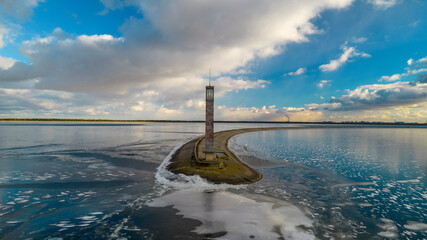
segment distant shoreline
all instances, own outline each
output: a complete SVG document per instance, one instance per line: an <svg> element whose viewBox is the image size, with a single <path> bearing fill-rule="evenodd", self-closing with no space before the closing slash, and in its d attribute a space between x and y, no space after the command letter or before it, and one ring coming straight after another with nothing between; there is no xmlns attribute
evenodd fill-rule
<svg viewBox="0 0 427 240"><path fill-rule="evenodd" d="M0 122L108 122L115 123L113 122L122 123L205 123L201 120L124 120L102 119L64 119L54 118L50 119L46 118L0 118ZM390 122L368 122L364 121L356 122L333 122L329 121L315 122L292 122L270 121L215 121L215 123L252 123L285 124L328 124L351 125L376 125L399 126L404 126L408 125L413 126L427 126L427 123L422 123Z"/></svg>

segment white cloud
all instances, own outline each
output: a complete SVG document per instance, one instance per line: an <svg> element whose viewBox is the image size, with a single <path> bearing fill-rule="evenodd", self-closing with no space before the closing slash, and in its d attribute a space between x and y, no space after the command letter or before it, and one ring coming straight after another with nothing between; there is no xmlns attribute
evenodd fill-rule
<svg viewBox="0 0 427 240"><path fill-rule="evenodd" d="M9 108L16 109L22 109L13 112L0 109L0 118L2 114L16 114L31 113L35 115L77 117L121 118L142 119L196 119L203 116L205 104L204 99L204 90L207 80L199 78L198 79L176 78L173 86L166 82L154 82L148 85L145 91L133 91L126 95L105 96L99 95L98 96L88 93L72 93L63 91L49 90L25 89L0 89L0 102ZM269 82L262 80L253 81L242 79L235 79L228 77L219 77L214 82L216 99L230 92L265 87Z"/></svg>
<svg viewBox="0 0 427 240"><path fill-rule="evenodd" d="M357 38L355 37L351 40L355 43L358 44L363 43L367 41L367 38L365 37L361 37Z"/></svg>
<svg viewBox="0 0 427 240"><path fill-rule="evenodd" d="M327 64L322 64L324 65L319 66L319 69L324 72L333 71L337 70L339 68L344 64L349 61L353 58L358 56L368 58L366 57L371 57L369 54L357 51L356 47L351 47L345 46L342 48L343 52L339 57L339 58L332 60Z"/></svg>
<svg viewBox="0 0 427 240"><path fill-rule="evenodd" d="M395 0L368 0L368 2L381 9L386 9L391 7L395 5L401 1Z"/></svg>
<svg viewBox="0 0 427 240"><path fill-rule="evenodd" d="M8 58L0 56L0 70L3 69L7 69L11 67L16 61L16 60L12 58Z"/></svg>
<svg viewBox="0 0 427 240"><path fill-rule="evenodd" d="M418 20L416 21L415 21L409 24L409 26L410 26L414 28L418 26L421 21L422 20Z"/></svg>
<svg viewBox="0 0 427 240"><path fill-rule="evenodd" d="M380 109L403 106L425 102L427 101L427 83L415 82L395 82L397 83L367 85L361 86L337 98L332 98L328 103L320 104L310 104L306 106L316 108L325 109L331 111L344 111L357 110Z"/></svg>
<svg viewBox="0 0 427 240"><path fill-rule="evenodd" d="M156 102L160 103L169 108L178 108L187 105L193 107L199 106L197 103L204 99L204 90L208 80L201 78L175 78L172 85L167 81L154 82L146 85L146 89L150 89L155 91L156 95L152 96L149 100L153 100ZM269 82L262 80L253 81L242 79L235 79L228 77L221 77L212 82L215 87L215 98L221 97L228 93L251 89L264 88ZM190 100L194 104L189 104Z"/></svg>
<svg viewBox="0 0 427 240"><path fill-rule="evenodd" d="M326 86L329 86L332 81L330 80L321 80L317 85L317 87L322 88Z"/></svg>
<svg viewBox="0 0 427 240"><path fill-rule="evenodd" d="M353 111L334 111L324 112L324 120L337 121L360 121L383 122L393 122L398 121L411 122L415 122L424 123L427 116L427 111L425 106L427 106L427 102L421 104L407 105L409 106L382 109L378 109Z"/></svg>
<svg viewBox="0 0 427 240"><path fill-rule="evenodd" d="M404 73L397 73L390 76L384 76L380 77L379 81L389 81L387 82L396 81L402 79L402 77L404 77L419 74L417 73L427 72L427 62L427 57L425 57L414 61L412 58L407 61L408 66L409 67L405 69L408 70Z"/></svg>
<svg viewBox="0 0 427 240"><path fill-rule="evenodd" d="M427 57L423 57L425 58L422 58L416 61L416 63L426 63L427 61Z"/></svg>
<svg viewBox="0 0 427 240"><path fill-rule="evenodd" d="M88 108L84 111L91 116L109 115L110 113L106 111L101 110L93 108Z"/></svg>
<svg viewBox="0 0 427 240"><path fill-rule="evenodd" d="M92 118L125 119L170 119L193 120L198 119L202 120L204 116L205 104L204 100L189 100L184 105L176 107L170 107L154 104L150 101L151 97L156 97L156 94L150 93L146 93L136 94L126 98L96 97L89 94L70 93L61 91L28 89L10 89L0 88L0 117L41 117ZM287 116L293 121L315 121L322 119L322 113L318 111L304 108L287 107L283 108L278 108L274 105L258 107L232 107L231 106L217 106L215 112L215 119L220 120L252 120L275 121L287 121Z"/></svg>
<svg viewBox="0 0 427 240"><path fill-rule="evenodd" d="M281 52L288 43L308 41L309 35L320 32L310 21L326 9L339 9L350 5L352 1L326 0L279 1L275 0L265 2L241 0L231 1L192 1L182 0L170 1L104 0L105 8L112 10L133 4L139 7L144 19L129 18L120 29L123 34L119 37L108 35L88 35L72 36L57 29L51 34L26 41L21 50L31 63L25 64L9 58L0 58L0 82L24 81L37 78L35 87L43 90L30 89L24 90L0 89L0 116L41 116L71 116L103 118L164 119L203 119L204 109L204 87L207 83L206 76L210 66L214 71L215 95L219 98L233 92L266 87L270 83L265 80L225 77L230 74L245 71L255 59L273 56ZM349 110L366 110L422 103L425 99L426 86L422 84L395 83L362 86L324 104L308 105L304 108L285 108L273 106L251 107L240 107L218 106L215 117L219 120L271 120L312 121L325 119L325 111L315 109L326 108L335 112ZM335 71L356 57L371 57L366 53L359 51L356 46L344 46L339 57L318 68L323 71ZM427 57L407 63L410 68L406 74L418 74L426 68L414 67L427 62ZM367 38L359 37L348 41L356 44L365 42ZM306 72L307 68L300 68L288 75L300 75ZM322 88L330 84L331 80L321 80L317 86ZM401 77L392 75L389 79Z"/></svg>
<svg viewBox="0 0 427 240"><path fill-rule="evenodd" d="M102 15L106 15L111 10L121 9L127 6L133 5L137 5L138 4L138 0L100 0L104 6L106 8L101 12L97 14Z"/></svg>
<svg viewBox="0 0 427 240"><path fill-rule="evenodd" d="M89 45L95 47L96 47L103 44L108 44L118 42L123 42L123 38L115 38L111 35L105 34L101 35L90 35L92 36L85 35L81 35L77 37L77 41L78 41L85 45ZM46 43L50 43L50 40L46 41L44 42Z"/></svg>
<svg viewBox="0 0 427 240"><path fill-rule="evenodd" d="M380 79L380 81L396 81L401 79L403 75L404 76L407 74L394 74L390 76L382 76Z"/></svg>
<svg viewBox="0 0 427 240"><path fill-rule="evenodd" d="M21 26L17 24L11 23L11 19L17 19L20 21L25 19L29 17L33 14L33 8L37 6L39 3L45 0L0 0L0 49L4 47L8 43L13 42L16 32ZM14 59L0 56L0 69L8 69L15 61Z"/></svg>
<svg viewBox="0 0 427 240"><path fill-rule="evenodd" d="M30 116L35 117L40 114L44 116L50 116L59 112L64 111L73 104L78 104L79 100L74 98L74 95L70 93L47 90L18 89L12 89L0 88L0 101L2 104L0 107L0 117L23 117ZM74 103L70 101L74 100Z"/></svg>
<svg viewBox="0 0 427 240"><path fill-rule="evenodd" d="M404 120L423 121L427 115L425 108L427 104L427 83L419 82L401 82L389 84L378 84L361 86L339 97L331 99L328 103L320 104L309 104L304 107L276 107L275 105L258 107L243 107L217 106L215 112L215 120L240 120L278 121L319 121L330 120L334 121L359 120L391 121L392 117ZM163 105L153 104L150 99L155 98L158 94L151 92L144 92L124 98L98 97L89 94L71 93L60 91L28 89L8 89L0 88L0 117L37 117L96 118L121 119L176 119L187 120L204 119L204 100L189 100L185 104L175 108Z"/></svg>
<svg viewBox="0 0 427 240"><path fill-rule="evenodd" d="M423 68L421 69L417 69L407 70L409 71L405 74L408 75L415 75L419 73L426 72L427 70L427 68Z"/></svg>
<svg viewBox="0 0 427 240"><path fill-rule="evenodd" d="M35 117L88 118L112 118L121 119L124 115L127 117L134 117L132 106L139 104L141 100L134 96L129 99L118 98L114 99L110 98L97 97L86 94L64 92L64 91L45 90L29 89L14 89L0 88L0 117ZM155 113L149 105L144 105L144 110L149 110L151 114Z"/></svg>
<svg viewBox="0 0 427 240"><path fill-rule="evenodd" d="M303 74L308 70L305 68L300 68L298 69L294 72L290 72L284 75L286 75L295 76Z"/></svg>
<svg viewBox="0 0 427 240"><path fill-rule="evenodd" d="M144 109L144 102L142 101L138 101L138 104L131 107L131 110L136 111L143 111Z"/></svg>
<svg viewBox="0 0 427 240"><path fill-rule="evenodd" d="M18 20L23 20L29 17L33 14L33 8L37 7L40 2L44 2L44 0L0 0L0 16L3 15L3 16L8 15L20 19Z"/></svg>
<svg viewBox="0 0 427 240"><path fill-rule="evenodd" d="M320 121L323 117L323 113L320 111L313 111L309 109L303 108L288 107L280 108L271 108L266 106L260 107L236 107L218 106L215 112L217 120L243 121L281 121L285 122L289 120L290 121Z"/></svg>
<svg viewBox="0 0 427 240"><path fill-rule="evenodd" d="M55 32L47 36L26 42L21 50L31 64L18 63L6 71L0 71L0 81L19 81L36 78L41 80L35 87L46 89L104 94L127 94L133 91L149 90L148 86L160 84L172 86L181 79L199 79L206 75L207 69L213 68L216 77L221 76L243 68L256 58L266 58L280 53L285 45L292 42L301 42L308 41L308 35L319 32L310 20L326 9L339 9L350 5L353 0L309 0L293 2L276 0L265 2L243 0L229 1L196 1L180 0L176 1L125 1L124 4L135 4L144 15L143 19L130 18L121 28L122 36L116 38L109 35L97 35L72 37L64 35L60 36ZM103 1L106 7L112 9L123 7L118 1Z"/></svg>
<svg viewBox="0 0 427 240"><path fill-rule="evenodd" d="M5 46L5 42L6 36L9 32L9 29L1 25L1 22L0 24L0 48L3 48Z"/></svg>

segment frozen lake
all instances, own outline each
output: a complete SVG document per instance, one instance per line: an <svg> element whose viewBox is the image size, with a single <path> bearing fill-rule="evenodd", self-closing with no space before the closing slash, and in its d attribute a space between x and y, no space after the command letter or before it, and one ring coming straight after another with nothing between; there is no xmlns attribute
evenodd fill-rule
<svg viewBox="0 0 427 240"><path fill-rule="evenodd" d="M172 176L157 169L173 149L187 141L203 135L205 126L200 123L155 123L133 124L56 122L52 123L6 123L0 123L0 239L51 238L92 239L96 238L127 239L204 239L208 238L229 239L278 239L351 238L361 239L382 237L401 238L426 238L427 191L425 187L427 167L427 128L303 129L257 132L238 135L231 139L230 146L236 153L248 159L259 159L251 162L265 177L259 182L246 186L212 185L196 177ZM238 128L284 126L276 124L216 124L215 131Z"/></svg>

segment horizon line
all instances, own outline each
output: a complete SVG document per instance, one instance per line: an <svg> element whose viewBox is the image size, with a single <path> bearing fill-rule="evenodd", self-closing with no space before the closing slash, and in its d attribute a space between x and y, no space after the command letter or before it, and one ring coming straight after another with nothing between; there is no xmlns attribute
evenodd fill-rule
<svg viewBox="0 0 427 240"><path fill-rule="evenodd" d="M409 122L398 121L394 122L368 121L312 121L259 121L249 120L251 121L243 120L216 120L213 122L222 123L263 123L286 124L356 124L379 125L418 125L427 126L427 123ZM9 121L23 121L48 122L52 121L75 122L177 122L184 122L201 123L206 122L203 120L147 120L139 120L135 119L129 120L107 119L90 119L80 118L76 119L70 118L0 118L0 121L4 122Z"/></svg>

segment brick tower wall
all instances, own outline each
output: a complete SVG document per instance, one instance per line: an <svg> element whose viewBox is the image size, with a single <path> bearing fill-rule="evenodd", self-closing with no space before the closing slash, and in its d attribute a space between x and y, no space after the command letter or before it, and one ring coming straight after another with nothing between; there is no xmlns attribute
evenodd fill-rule
<svg viewBox="0 0 427 240"><path fill-rule="evenodd" d="M214 152L213 147L213 143L214 139L213 135L214 129L214 97L208 98L206 94L206 113L205 132L205 152ZM207 94L208 89L212 89L213 92L214 87L212 86L206 86L206 92Z"/></svg>

